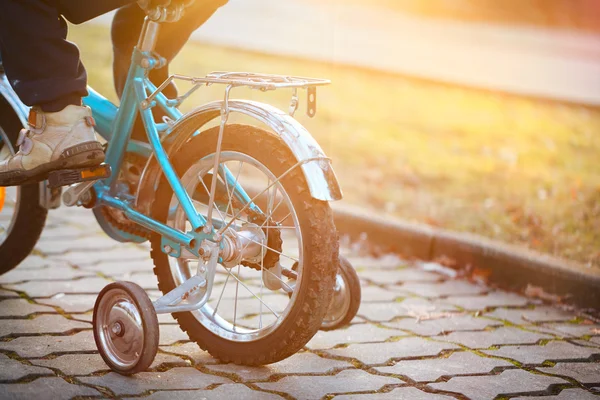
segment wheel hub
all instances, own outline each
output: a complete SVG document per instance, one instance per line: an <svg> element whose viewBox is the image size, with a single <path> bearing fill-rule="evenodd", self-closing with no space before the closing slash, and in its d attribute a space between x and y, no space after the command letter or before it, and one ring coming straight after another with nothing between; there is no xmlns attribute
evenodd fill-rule
<svg viewBox="0 0 600 400"><path fill-rule="evenodd" d="M128 299L122 298L114 298L105 304L100 311L100 315L103 320L100 332L100 338L103 343L103 347L109 350L107 354L114 363L123 367L131 366L136 364L143 350L144 338L142 319L136 306Z"/></svg>
<svg viewBox="0 0 600 400"><path fill-rule="evenodd" d="M223 247L221 251L221 256L223 260L223 265L227 268L232 268L240 264L244 261L250 263L257 263L264 257L265 249L267 245L267 239L265 233L258 225L250 223L245 223L240 231L228 230L223 237Z"/></svg>

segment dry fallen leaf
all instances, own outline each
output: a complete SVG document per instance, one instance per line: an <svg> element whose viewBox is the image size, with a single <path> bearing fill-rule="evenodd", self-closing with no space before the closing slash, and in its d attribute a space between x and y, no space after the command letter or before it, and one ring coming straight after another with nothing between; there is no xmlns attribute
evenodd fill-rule
<svg viewBox="0 0 600 400"><path fill-rule="evenodd" d="M537 298L546 301L558 303L562 302L563 298L561 296L550 294L545 292L543 288L529 284L525 290L525 296L532 298Z"/></svg>

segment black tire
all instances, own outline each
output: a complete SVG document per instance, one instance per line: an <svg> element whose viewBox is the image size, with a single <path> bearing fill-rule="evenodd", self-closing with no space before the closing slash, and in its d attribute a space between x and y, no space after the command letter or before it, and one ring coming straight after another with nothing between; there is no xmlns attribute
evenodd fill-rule
<svg viewBox="0 0 600 400"><path fill-rule="evenodd" d="M157 316L152 303L145 291L137 284L130 282L115 282L108 285L100 292L95 303L93 315L93 330L95 342L100 354L105 362L113 371L126 376L146 371L152 364L157 354L159 342L159 326ZM123 291L128 294L129 298L134 304L141 317L143 333L143 342L141 346L141 356L134 365L126 367L119 366L108 355L109 350L102 341L100 331L107 321L99 320L102 317L99 311L105 296L111 295L110 291Z"/></svg>
<svg viewBox="0 0 600 400"><path fill-rule="evenodd" d="M342 315L338 315L338 318L328 323L327 318L330 312L336 311L329 308L321 328L321 330L328 331L341 328L349 324L356 315L360 306L361 300L361 291L360 280L355 270L349 261L344 256L339 256L339 265L338 274L343 279L346 290L340 295L347 297L348 306ZM330 307L334 305L333 298ZM333 296L337 296L335 292Z"/></svg>
<svg viewBox="0 0 600 400"><path fill-rule="evenodd" d="M304 260L303 274L294 304L281 324L266 336L250 342L227 340L208 329L191 313L178 313L173 315L191 340L215 357L225 362L248 365L263 365L277 362L294 354L306 344L319 329L331 295L338 252L338 240L329 203L312 199L302 169L295 169L281 181L296 211L302 232ZM225 128L222 151L235 151L249 155L264 165L276 176L280 176L298 162L280 138L266 131L251 126L231 124ZM218 127L208 130L190 140L179 154L173 164L181 177L195 162L215 151L219 131ZM159 288L164 294L175 288L167 256L161 250L161 241L159 237L153 237L151 254L155 264L154 271L158 278ZM153 215L159 221L165 221L173 192L168 183L163 179L156 192Z"/></svg>
<svg viewBox="0 0 600 400"><path fill-rule="evenodd" d="M35 184L20 186L19 207L11 230L7 238L0 243L0 275L5 274L19 265L31 252L35 246L44 228L47 216L47 210L40 206L40 199L39 184ZM16 148L16 143L19 133L22 128L20 121L8 104L0 95L0 130L5 133L9 143L5 143L14 151ZM0 150L4 144L4 143L0 143Z"/></svg>

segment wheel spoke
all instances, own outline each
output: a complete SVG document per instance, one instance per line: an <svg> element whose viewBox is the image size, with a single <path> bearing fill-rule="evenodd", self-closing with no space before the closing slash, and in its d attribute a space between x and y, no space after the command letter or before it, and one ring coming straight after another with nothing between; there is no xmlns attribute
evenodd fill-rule
<svg viewBox="0 0 600 400"><path fill-rule="evenodd" d="M206 191L209 196L210 196L210 192L203 180L201 176L198 177L200 182ZM214 206L215 211L216 210L223 221L224 222L226 221L222 213L219 209L218 207ZM213 175L213 179L215 179L214 173ZM212 224L212 221L211 222Z"/></svg>
<svg viewBox="0 0 600 400"><path fill-rule="evenodd" d="M215 308L213 311L213 317L216 315L217 311L224 293L226 287L230 276L228 274L225 281L219 297Z"/></svg>
<svg viewBox="0 0 600 400"><path fill-rule="evenodd" d="M251 290L239 279L227 269L226 269L229 275L230 275L235 279L237 283L243 287L254 297L258 300L272 313L279 319L279 315L273 310L261 299ZM236 295L236 300L237 298L237 293ZM235 325L235 320L234 322L234 327ZM238 265L238 269L239 271L239 267Z"/></svg>
<svg viewBox="0 0 600 400"><path fill-rule="evenodd" d="M227 215L230 208L233 210L232 203L232 198L238 183L239 177L243 166L243 162L239 160L239 166L235 181L231 193L229 192L229 188L228 183L226 178L224 179L226 184L228 195L228 205L226 211ZM232 215L232 218L236 217Z"/></svg>
<svg viewBox="0 0 600 400"><path fill-rule="evenodd" d="M253 240L249 238L246 240L248 240L257 244L275 253L287 258L296 262L299 262L299 260L293 257L287 255L259 242Z"/></svg>
<svg viewBox="0 0 600 400"><path fill-rule="evenodd" d="M279 224L283 224L284 221L292 215L292 212L291 212L287 214L286 217L279 221L278 222ZM293 227L294 229L296 228L294 227Z"/></svg>
<svg viewBox="0 0 600 400"><path fill-rule="evenodd" d="M295 309L297 299L288 295L300 288L298 274L290 275L285 267L289 263L299 263L302 258L302 240L297 212L282 181L297 165L280 175L273 173L269 167L241 150L228 150L221 154L222 158L218 166L214 165L213 155L209 155L191 164L182 177L182 182L187 188L196 187L197 199L192 201L199 215L205 215L207 208L206 194L215 198L211 222L218 233L229 235L247 229L255 231L256 236L248 235L250 240L243 239L235 248L235 254L247 253L249 248L255 248L251 255L255 256L253 270L246 270L241 261L236 266L219 264L223 269L218 268L219 284L215 283L209 306L192 313L196 320L214 334L240 343L257 338L262 338L278 327L291 310ZM198 258L188 251L182 251L181 256L169 262L175 282L180 282L195 269ZM186 231L192 229L183 212L173 216L169 215L176 229ZM242 189L255 182L264 188L247 198ZM172 196L170 210L177 206L177 198ZM281 245L272 239L280 236L285 244ZM275 258L278 263L270 262L267 257ZM279 220L285 222L287 226L280 226ZM257 221L252 221L252 217L257 217ZM271 291L269 287L280 289ZM267 163L277 165L275 161ZM260 204L260 210L254 206ZM209 182L209 178L217 180Z"/></svg>
<svg viewBox="0 0 600 400"><path fill-rule="evenodd" d="M263 229L269 221L270 217L270 214L266 219L259 227L259 229ZM273 212L277 210L277 208L281 205L284 200L285 199L282 199L275 208L271 214L271 216ZM248 242L242 249L243 252L251 243L252 242ZM267 234L267 240L268 238L268 232ZM253 242L256 243L258 242ZM294 228L295 230L295 227Z"/></svg>

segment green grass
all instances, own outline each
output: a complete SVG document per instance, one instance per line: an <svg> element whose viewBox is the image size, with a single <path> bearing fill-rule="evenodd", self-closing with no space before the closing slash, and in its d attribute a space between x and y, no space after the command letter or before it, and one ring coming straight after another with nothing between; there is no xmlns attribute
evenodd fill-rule
<svg viewBox="0 0 600 400"><path fill-rule="evenodd" d="M345 201L382 213L389 213L402 218L458 231L467 231L582 262L598 268L600 263L600 112L582 107L553 104L492 93L427 83L399 76L358 69L190 43L174 63L172 70L180 73L200 76L214 70L238 70L293 74L332 78L334 85L319 90L319 108L316 119L304 117L305 105L299 110L299 119L310 130L333 160L345 193ZM106 27L89 26L72 29L71 38L80 45L92 86L114 99L111 71L111 48ZM266 101L287 110L290 92L266 94L235 89L232 95ZM187 108L222 98L222 88L210 87L199 91L187 104Z"/></svg>

